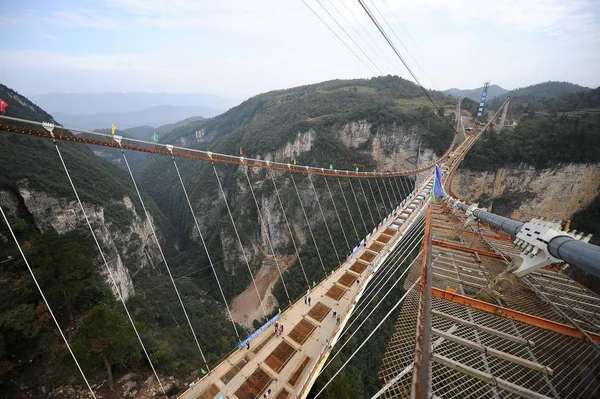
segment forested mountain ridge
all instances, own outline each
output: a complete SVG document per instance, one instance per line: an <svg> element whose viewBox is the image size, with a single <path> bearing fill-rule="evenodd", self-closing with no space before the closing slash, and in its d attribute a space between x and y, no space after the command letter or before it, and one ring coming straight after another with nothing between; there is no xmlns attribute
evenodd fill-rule
<svg viewBox="0 0 600 399"><path fill-rule="evenodd" d="M95 386L113 375L115 379L130 370L142 376L139 383L126 381L128 386L152 390L158 388L144 376L151 372L120 303L116 301L113 286L75 198L52 142L41 138L0 132L0 202L35 274L86 375ZM202 365L190 335L183 327L185 320L169 281L149 226L128 174L95 156L87 146L65 142L57 142L110 267L125 298L159 374L184 375ZM32 280L4 222L0 220L0 277L3 283L0 287L0 397L43 397L62 386L83 384L81 378ZM207 356L212 362L233 346L232 332L222 329L224 318L219 304L203 291L190 279L179 283L183 298L189 305L188 313L199 335L208 336L203 330L217 331L221 340L208 342L201 338ZM173 272L177 276L191 273L189 267L178 261L179 253L165 237L171 234L172 226L142 189L142 194ZM13 90L0 84L0 97L7 102L6 115L38 121L54 121L51 116ZM106 383L96 389L99 397L111 397L110 388ZM180 390L177 379L168 384L167 389ZM83 387L72 392L74 396L86 392Z"/></svg>

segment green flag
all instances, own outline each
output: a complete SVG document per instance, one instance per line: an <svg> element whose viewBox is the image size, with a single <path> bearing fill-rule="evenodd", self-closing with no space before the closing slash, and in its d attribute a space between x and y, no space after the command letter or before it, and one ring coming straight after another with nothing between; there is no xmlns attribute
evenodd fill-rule
<svg viewBox="0 0 600 399"><path fill-rule="evenodd" d="M293 164L296 165L297 163L297 161L294 157Z"/></svg>
<svg viewBox="0 0 600 399"><path fill-rule="evenodd" d="M359 167L356 167L356 172L359 172Z"/></svg>
<svg viewBox="0 0 600 399"><path fill-rule="evenodd" d="M159 137L157 133L155 131L153 137L153 138L156 144L157 142L158 144L159 138Z"/></svg>
<svg viewBox="0 0 600 399"><path fill-rule="evenodd" d="M204 375L208 374L207 373L207 371L202 368L201 369L201 373Z"/></svg>
<svg viewBox="0 0 600 399"><path fill-rule="evenodd" d="M316 283L314 280L313 282L313 287L317 286L316 285Z"/></svg>
<svg viewBox="0 0 600 399"><path fill-rule="evenodd" d="M333 170L333 166L331 163L329 166L330 171L331 170Z"/></svg>

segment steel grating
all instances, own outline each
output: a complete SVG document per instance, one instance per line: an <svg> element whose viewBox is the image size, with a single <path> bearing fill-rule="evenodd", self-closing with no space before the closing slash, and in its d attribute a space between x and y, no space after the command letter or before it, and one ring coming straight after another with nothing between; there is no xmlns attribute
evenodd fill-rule
<svg viewBox="0 0 600 399"><path fill-rule="evenodd" d="M441 398L516 398L520 397L581 398L600 397L600 354L589 342L536 326L463 305L446 299L433 297L431 304L431 345L430 388L432 394ZM555 271L542 269L518 281L505 295L503 306L560 323L570 324L555 307L572 319L582 328L593 333L598 333L600 328L600 297L566 276ZM505 260L432 244L431 285L439 289L474 298L479 290L506 268ZM389 342L379 373L383 385L396 380L381 396L387 398L405 398L411 395L413 384L417 324L421 292L414 290L406 298L395 324L396 328ZM506 236L476 222L466 225L462 234L454 233L466 220L465 214L434 204L431 232L433 241L450 242L458 246L516 256L518 252ZM413 264L405 283L406 289L421 275L421 263L417 261Z"/></svg>

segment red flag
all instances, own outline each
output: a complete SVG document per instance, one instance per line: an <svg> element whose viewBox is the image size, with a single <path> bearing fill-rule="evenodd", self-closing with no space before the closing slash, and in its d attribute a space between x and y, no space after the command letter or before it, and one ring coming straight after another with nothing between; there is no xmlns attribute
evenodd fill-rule
<svg viewBox="0 0 600 399"><path fill-rule="evenodd" d="M243 155L243 151L241 147L240 146L240 151L239 149L240 155Z"/></svg>
<svg viewBox="0 0 600 399"><path fill-rule="evenodd" d="M5 110L8 105L5 101L0 98L0 112L2 112L2 114L5 114Z"/></svg>

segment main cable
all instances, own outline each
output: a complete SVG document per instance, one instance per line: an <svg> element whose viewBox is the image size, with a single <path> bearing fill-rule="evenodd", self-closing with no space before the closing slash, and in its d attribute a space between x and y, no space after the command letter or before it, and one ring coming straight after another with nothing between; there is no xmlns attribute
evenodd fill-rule
<svg viewBox="0 0 600 399"><path fill-rule="evenodd" d="M240 338L239 334L228 303L225 296L217 274L202 233L200 228L190 200L177 164L174 157L172 157L176 172L178 176L184 193L191 213L203 247L207 255L208 260L218 285L218 287L224 302L235 332L239 340Z"/></svg>
<svg viewBox="0 0 600 399"><path fill-rule="evenodd" d="M117 295L123 306L132 327L147 359L162 391L165 396L167 396L166 390L164 388L156 371L154 366L131 315L124 299L122 295L121 290L109 266L106 258L90 222L81 200L75 187L67 168L57 143L54 142L60 160L70 184L78 202L80 208L94 240L109 276L115 288Z"/></svg>
<svg viewBox="0 0 600 399"><path fill-rule="evenodd" d="M305 0L301 0L304 4L322 23L341 41L359 60L366 67L370 70L373 75L377 75L377 74L359 55L340 37L312 8L307 4Z"/></svg>
<svg viewBox="0 0 600 399"><path fill-rule="evenodd" d="M7 226L16 245L39 292L64 342L75 363L93 398L96 399L96 396L89 383L76 357L69 344L67 339L56 318L40 286L26 257L25 256L13 230L1 205L0 206L0 211Z"/></svg>
<svg viewBox="0 0 600 399"><path fill-rule="evenodd" d="M123 149L121 149L122 156L124 160L141 204L147 219L149 225L152 231L152 235L158 248L176 293L193 336L193 337L208 371L210 371L210 369L199 343L198 339L194 330L178 289L176 285L159 241L151 219L143 200L140 192Z"/></svg>

